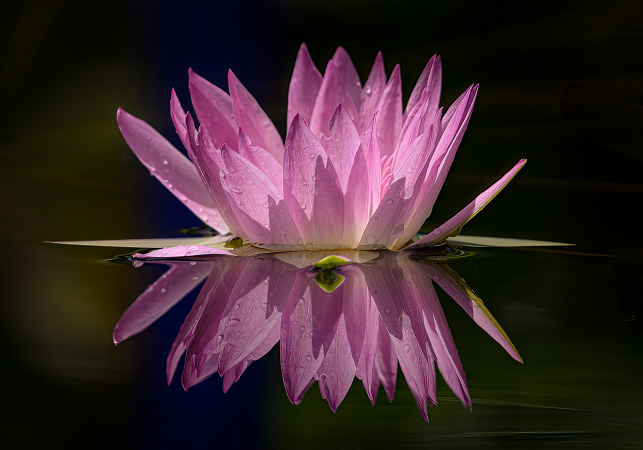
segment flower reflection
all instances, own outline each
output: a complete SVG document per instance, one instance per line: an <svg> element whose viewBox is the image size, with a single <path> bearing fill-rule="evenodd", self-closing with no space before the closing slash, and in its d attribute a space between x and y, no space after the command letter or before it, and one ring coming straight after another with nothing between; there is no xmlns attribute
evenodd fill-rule
<svg viewBox="0 0 643 450"><path fill-rule="evenodd" d="M226 392L240 377L251 362L259 359L279 342L281 367L285 390L292 403L299 404L309 387L317 380L322 395L335 412L346 395L355 377L361 380L373 404L381 384L391 402L394 395L398 364L424 418L428 420L427 404L437 404L435 364L451 389L467 408L472 408L464 370L434 286L438 284L494 339L516 360L521 360L505 333L480 300L459 276L445 264L423 253L397 252L348 251L339 253L305 252L269 254L246 258L220 255L191 260L167 261L148 261L144 264L166 264L170 269L143 293L124 314L114 330L114 342L118 343L144 330L207 277L204 285L170 349L166 368L168 384L171 382L181 357L185 353L182 383L186 390L217 372L223 376L223 387Z"/></svg>

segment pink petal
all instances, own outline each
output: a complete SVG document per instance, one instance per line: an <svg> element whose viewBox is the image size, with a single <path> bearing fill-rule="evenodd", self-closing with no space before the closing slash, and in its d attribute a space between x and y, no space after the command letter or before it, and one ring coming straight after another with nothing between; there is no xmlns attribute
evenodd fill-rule
<svg viewBox="0 0 643 450"><path fill-rule="evenodd" d="M344 83L340 70L331 59L328 63L322 84L318 93L311 117L310 122L310 129L314 136L320 136L320 134L329 135L329 121L339 104L344 108L354 124L358 124L358 115L356 106Z"/></svg>
<svg viewBox="0 0 643 450"><path fill-rule="evenodd" d="M345 316L342 314L339 319L336 332L319 369L320 378L319 380L320 386L324 385L325 397L334 413L345 397L352 384L355 375L356 367L355 362L351 354L351 350L347 333L347 326L345 320Z"/></svg>
<svg viewBox="0 0 643 450"><path fill-rule="evenodd" d="M380 152L378 140L376 135L377 123L377 112L361 137L362 147L364 151L368 172L368 187L370 194L368 215L371 216L379 204L381 196L381 184L382 176L380 160Z"/></svg>
<svg viewBox="0 0 643 450"><path fill-rule="evenodd" d="M224 373L254 353L255 349L264 341L271 331L280 321L281 313L275 311L267 316L268 288L268 277L272 265L286 266L282 263L276 263L271 261L254 260L249 262L246 266L231 294L234 304L230 313L226 318L228 324L222 329L223 339L225 346L220 354L219 367L220 373Z"/></svg>
<svg viewBox="0 0 643 450"><path fill-rule="evenodd" d="M423 306L425 328L431 344L431 349L443 377L453 392L467 408L471 409L471 400L468 390L465 373L463 368L445 316L435 291L432 285L431 278L426 276L425 270L421 268L422 264L416 263L408 260L408 256L404 255L401 262L405 269L408 279L413 280L410 284L412 292L419 304Z"/></svg>
<svg viewBox="0 0 643 450"><path fill-rule="evenodd" d="M358 268L351 265L346 265L336 269L339 274L345 278L344 283L338 288L343 290L343 313L346 326L347 336L353 361L357 365L360 360L365 337L367 333L367 316L369 311L372 313L376 308L368 296L368 289L363 274ZM377 314L370 314L376 317ZM370 364L372 367L372 360Z"/></svg>
<svg viewBox="0 0 643 450"><path fill-rule="evenodd" d="M298 274L285 306L281 321L280 348L280 357L283 380L288 397L292 403L299 403L312 381L323 360L323 351L313 356L312 341L313 327L311 295L310 289L314 287L311 280L303 271Z"/></svg>
<svg viewBox="0 0 643 450"><path fill-rule="evenodd" d="M344 48L339 46L333 56L332 61L337 69L340 79L350 96L357 110L360 108L362 89L358 73L350 57Z"/></svg>
<svg viewBox="0 0 643 450"><path fill-rule="evenodd" d="M281 165L283 161L283 142L281 137L270 119L261 108L258 103L237 78L230 69L228 75L228 80L233 111L239 124L249 136L253 145L266 149Z"/></svg>
<svg viewBox="0 0 643 450"><path fill-rule="evenodd" d="M201 290L191 310L180 329L178 334L173 343L167 359L166 369L168 384L169 385L172 379L180 358L187 346L191 343L197 326L208 306L212 298L212 294L223 282L220 276L228 266L229 262L234 261L239 261L243 262L243 258L230 258L222 257L214 259L210 262L213 267L212 271L205 284ZM189 362L186 358L186 368Z"/></svg>
<svg viewBox="0 0 643 450"><path fill-rule="evenodd" d="M440 94L442 79L442 70L441 59L439 55L433 55L422 72L409 98L405 112L405 118L408 118L408 116L422 95L424 90L428 87L428 91L431 97L429 106L430 116L433 116L439 107Z"/></svg>
<svg viewBox="0 0 643 450"><path fill-rule="evenodd" d="M206 365L200 374L197 373L196 365L194 364L194 360L186 361L182 377L182 384L185 391L197 384L205 380L216 373L217 373L218 369L219 354L214 353L209 359Z"/></svg>
<svg viewBox="0 0 643 450"><path fill-rule="evenodd" d="M436 134L434 129L430 128L425 134L418 138L406 161L401 163L392 178L389 186L377 209L374 213L365 229L360 242L360 247L365 249L390 247L404 232L404 225L412 212L413 206L420 191L426 170L433 152Z"/></svg>
<svg viewBox="0 0 643 450"><path fill-rule="evenodd" d="M150 125L119 108L117 115L118 125L127 143L139 159L159 181L160 181L196 215L207 224L222 234L228 233L228 229L207 190L202 183L198 173L193 164L155 130Z"/></svg>
<svg viewBox="0 0 643 450"><path fill-rule="evenodd" d="M225 144L236 149L238 124L234 116L232 102L229 95L219 88L213 85L190 69L189 70L189 85L192 102L198 118L200 122L207 130L215 147L219 149Z"/></svg>
<svg viewBox="0 0 643 450"><path fill-rule="evenodd" d="M415 235L431 212L436 199L443 185L458 147L462 139L471 115L477 92L477 86L472 86L454 103L442 120L441 128L443 130L428 169L412 215L407 222L405 234L392 248L397 249L404 245Z"/></svg>
<svg viewBox="0 0 643 450"><path fill-rule="evenodd" d="M325 292L315 284L311 284L311 291L312 329L312 347L313 355L316 359L319 353L327 353L336 333L343 306L343 286L330 293Z"/></svg>
<svg viewBox="0 0 643 450"><path fill-rule="evenodd" d="M435 377L430 364L432 360L428 339L422 319L421 308L409 289L409 281L406 277L404 271L397 262L398 254L393 252L385 252L382 258L375 260L373 266L361 265L357 267L364 273L371 294L378 308L380 316L388 334L408 383L422 412L426 416L426 398L430 396L435 403Z"/></svg>
<svg viewBox="0 0 643 450"><path fill-rule="evenodd" d="M431 367L425 367L427 361L422 361L421 365L409 367L404 359L399 359L400 367L405 377L406 382L413 395L417 405L425 421L429 421L427 404L427 400L431 394L426 387L428 385L434 388L435 384L435 376L433 363L431 361ZM408 353L413 353L417 355L417 348L415 347ZM414 355L409 359L415 363ZM399 352L397 354L399 358Z"/></svg>
<svg viewBox="0 0 643 450"><path fill-rule="evenodd" d="M338 176L323 147L300 118L295 115L287 136L285 150L284 177L284 196L293 219L307 247L319 249L330 248L342 248L344 226L344 211L343 196Z"/></svg>
<svg viewBox="0 0 643 450"><path fill-rule="evenodd" d="M247 366L247 362L243 361L239 364L239 368L236 366L231 369L224 374L223 377L222 389L224 393L227 393L232 386L236 381L236 375L238 370L244 371Z"/></svg>
<svg viewBox="0 0 643 450"><path fill-rule="evenodd" d="M173 88L171 94L170 106L171 110L171 116L177 133L183 144L186 149L189 149L190 145L187 133L187 127L185 121L185 113Z"/></svg>
<svg viewBox="0 0 643 450"><path fill-rule="evenodd" d="M360 146L360 137L354 124L340 104L338 105L329 122L329 137L322 137L320 141L337 172L341 184L342 190L345 193L355 156Z"/></svg>
<svg viewBox="0 0 643 450"><path fill-rule="evenodd" d="M302 239L290 215L284 199L279 191L265 174L254 165L238 153L231 151L225 145L222 152L225 171L221 179L223 188L239 222L251 241L259 244L286 245L295 245Z"/></svg>
<svg viewBox="0 0 643 450"><path fill-rule="evenodd" d="M377 353L378 334L380 319L378 310L367 290L363 296L354 297L352 303L355 304L356 300L360 302L365 311L364 328L364 336L361 351L356 370L356 377L362 380L370 400L374 403L377 395L377 390L379 387L379 379L375 368L375 364Z"/></svg>
<svg viewBox="0 0 643 450"><path fill-rule="evenodd" d="M526 163L526 159L521 159L512 169L499 180L458 213L442 225L434 230L426 236L416 242L408 247L409 250L419 248L424 245L429 245L442 242L451 236L457 236L464 225L488 204L509 182Z"/></svg>
<svg viewBox="0 0 643 450"><path fill-rule="evenodd" d="M287 125L290 126L295 114L299 114L302 119L310 123L315 102L323 80L323 77L312 61L306 45L302 44L298 53L289 87L288 98Z"/></svg>
<svg viewBox="0 0 643 450"><path fill-rule="evenodd" d="M379 106L386 84L386 75L382 55L379 51L368 78L361 92L361 106L359 112L359 123L358 128L362 130L366 129L373 119Z"/></svg>
<svg viewBox="0 0 643 450"><path fill-rule="evenodd" d="M505 332L497 321L486 307L480 298L475 294L458 274L446 265L427 265L421 264L420 268L429 274L430 277L448 294L452 297L479 326L497 342L516 360L522 362L522 360L515 347L511 342Z"/></svg>
<svg viewBox="0 0 643 450"><path fill-rule="evenodd" d="M144 254L138 253L133 254L132 257L137 259L158 258L174 258L190 256L209 255L223 255L234 256L233 254L225 250L204 246L194 245L186 246L180 245L175 247L168 247L152 251Z"/></svg>
<svg viewBox="0 0 643 450"><path fill-rule="evenodd" d="M402 100L400 69L399 65L396 65L387 84L378 107L379 113L377 134L379 141L381 156L391 156L394 152L401 133L403 123Z"/></svg>
<svg viewBox="0 0 643 450"><path fill-rule="evenodd" d="M377 340L377 352L375 362L375 369L388 397L389 402L393 402L396 383L398 363L397 355L390 336L380 316ZM376 398L374 394L373 401Z"/></svg>
<svg viewBox="0 0 643 450"><path fill-rule="evenodd" d="M250 139L240 126L239 129L239 153L260 169L270 180L281 193L283 189L283 166L267 151L260 147L252 146Z"/></svg>
<svg viewBox="0 0 643 450"><path fill-rule="evenodd" d="M356 154L348 182L345 196L344 225L344 235L343 242L351 248L356 248L359 244L361 237L370 217L370 203L372 199L372 195L369 191L369 176L367 162L361 145Z"/></svg>
<svg viewBox="0 0 643 450"><path fill-rule="evenodd" d="M224 344L222 332L227 323L226 319L232 307L231 293L245 267L249 262L249 258L228 258L224 258L227 265L215 275L221 280L207 294L210 298L199 321L196 326L193 333L194 337L186 348L186 361L195 358L197 373L201 374L212 354L221 352Z"/></svg>
<svg viewBox="0 0 643 450"><path fill-rule="evenodd" d="M192 152L191 156L193 160L198 168L202 178L207 187L212 198L214 199L232 234L246 240L248 239L248 235L244 230L230 205L229 201L221 182L221 171L224 165L221 155L221 151L215 148L210 138L206 129L202 126L197 134L194 128L194 123L188 112L186 119Z"/></svg>
<svg viewBox="0 0 643 450"><path fill-rule="evenodd" d="M208 276L212 268L212 264L205 262L199 262L192 265L187 262L175 262L167 263L169 270L155 282L146 289L125 312L114 329L113 338L115 344L119 344L130 337L139 333L146 329L188 294Z"/></svg>
<svg viewBox="0 0 643 450"><path fill-rule="evenodd" d="M395 167L407 158L409 153L413 148L412 144L418 137L428 130L432 124L437 131L440 125L441 114L432 113L428 111L430 98L429 97L427 87L424 92L422 97L406 123L405 123L402 131L402 135L393 158L392 166Z"/></svg>

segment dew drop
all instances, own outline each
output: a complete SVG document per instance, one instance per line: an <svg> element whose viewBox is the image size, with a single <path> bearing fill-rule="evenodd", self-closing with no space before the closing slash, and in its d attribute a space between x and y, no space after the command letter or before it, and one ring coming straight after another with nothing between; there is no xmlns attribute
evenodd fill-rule
<svg viewBox="0 0 643 450"><path fill-rule="evenodd" d="M310 362L311 360L312 362L312 357L309 355L306 356L306 361Z"/></svg>
<svg viewBox="0 0 643 450"><path fill-rule="evenodd" d="M371 291L372 295L376 295L380 292L379 291L378 289L374 289Z"/></svg>
<svg viewBox="0 0 643 450"><path fill-rule="evenodd" d="M165 293L166 292L166 288L162 288L161 291L161 293Z"/></svg>
<svg viewBox="0 0 643 450"><path fill-rule="evenodd" d="M438 282L441 280L440 276L436 275L435 275L432 277L433 281Z"/></svg>
<svg viewBox="0 0 643 450"><path fill-rule="evenodd" d="M391 309L387 308L386 308L384 312L387 314L390 314L391 313Z"/></svg>
<svg viewBox="0 0 643 450"><path fill-rule="evenodd" d="M435 229L433 232L433 234L437 234L436 235L441 233L441 230L439 229Z"/></svg>
<svg viewBox="0 0 643 450"><path fill-rule="evenodd" d="M309 153L309 158L312 159L314 159L316 155L312 153L310 155Z"/></svg>
<svg viewBox="0 0 643 450"><path fill-rule="evenodd" d="M190 261L190 265L194 266L195 264L196 266L196 262L192 261L191 263Z"/></svg>
<svg viewBox="0 0 643 450"><path fill-rule="evenodd" d="M173 187L173 185L172 184L168 184L168 189L172 189Z"/></svg>
<svg viewBox="0 0 643 450"><path fill-rule="evenodd" d="M167 166L169 164L167 160L165 160L164 159L163 164Z"/></svg>
<svg viewBox="0 0 643 450"><path fill-rule="evenodd" d="M359 81L357 81L356 85L359 87L361 87L361 82Z"/></svg>
<svg viewBox="0 0 643 450"><path fill-rule="evenodd" d="M373 219L373 221L379 221L380 219L380 217L378 216L374 216Z"/></svg>
<svg viewBox="0 0 643 450"><path fill-rule="evenodd" d="M200 278L196 276L191 278L193 279L192 280L196 281Z"/></svg>
<svg viewBox="0 0 643 450"><path fill-rule="evenodd" d="M375 235L371 234L369 234L366 238L366 243L369 244L374 244L377 242L377 238Z"/></svg>
<svg viewBox="0 0 643 450"><path fill-rule="evenodd" d="M404 351L407 353L409 353L411 349L410 345L408 344L407 344L403 346Z"/></svg>
<svg viewBox="0 0 643 450"><path fill-rule="evenodd" d="M370 85L367 85L366 88L366 94L370 96L372 93L372 89Z"/></svg>
<svg viewBox="0 0 643 450"><path fill-rule="evenodd" d="M392 199L388 199L386 202L387 205L389 205L393 204L393 200Z"/></svg>
<svg viewBox="0 0 643 450"><path fill-rule="evenodd" d="M267 303L262 303L261 306L260 306L263 311L266 311L267 307Z"/></svg>

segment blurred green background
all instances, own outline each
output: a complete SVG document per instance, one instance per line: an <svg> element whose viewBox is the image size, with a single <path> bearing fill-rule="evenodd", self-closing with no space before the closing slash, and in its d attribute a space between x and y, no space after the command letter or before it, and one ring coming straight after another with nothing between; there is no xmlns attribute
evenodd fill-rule
<svg viewBox="0 0 643 450"><path fill-rule="evenodd" d="M641 208L643 196L643 3L636 1L452 2L328 0L322 1L124 1L28 0L4 6L0 22L2 115L0 141L2 200L0 232L4 255L0 325L1 431L6 448L190 448L611 448L638 448L642 439L641 392ZM465 369L474 404L473 414L465 411L443 382L439 387L440 405L430 412L431 423L424 423L400 374L395 402L389 406L382 394L374 408L357 382L335 415L313 387L299 408L289 404L283 388L276 349L252 367L227 395L221 395L221 380L213 378L184 393L178 383L165 387L164 358L193 298L189 298L146 332L116 348L111 341L112 328L124 310L162 271L147 266L140 269L104 262L120 250L61 247L42 241L166 237L200 223L144 169L124 143L114 120L118 106L151 123L180 149L169 115L169 92L173 86L188 110L187 67L225 89L227 69L231 67L285 135L287 86L298 47L304 41L321 71L339 44L347 49L364 81L377 52L382 50L388 74L400 63L405 101L423 67L434 52L442 55L444 71L442 103L448 106L470 83L481 83L474 115L428 226L440 224L524 156L530 161L504 192L465 228L465 234L570 242L576 247L536 251L489 249L452 265L485 302L517 346L526 363L516 364L446 297L443 303Z"/></svg>

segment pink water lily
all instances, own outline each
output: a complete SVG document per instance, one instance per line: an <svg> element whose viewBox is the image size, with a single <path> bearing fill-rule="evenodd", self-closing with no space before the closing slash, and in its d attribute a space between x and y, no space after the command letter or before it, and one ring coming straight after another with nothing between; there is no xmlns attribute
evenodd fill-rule
<svg viewBox="0 0 643 450"><path fill-rule="evenodd" d="M189 70L189 84L192 103L200 124L198 129L191 114L184 112L173 90L171 98L171 117L191 162L148 124L120 109L117 116L120 129L127 143L145 166L198 217L221 234L229 234L255 246L276 251L348 249L401 249L410 244L431 212L470 119L479 87L473 84L444 112L439 106L442 73L440 56L432 57L421 74L403 111L399 64L388 79L380 52L366 81L363 85L347 52L341 46L327 65L323 77L315 66L306 47L302 45L297 56L288 94L288 128L285 143L264 111L230 70L228 76L229 94ZM506 175L447 223L414 245L434 245L458 233L461 227L499 192L524 164L522 159Z"/></svg>
<svg viewBox="0 0 643 450"><path fill-rule="evenodd" d="M428 420L428 404L437 404L435 366L439 370L448 386L468 409L472 406L463 366L434 287L438 285L446 292L495 340L517 361L520 357L504 332L481 301L452 269L415 252L365 251L321 258L320 252L281 253L261 259L219 255L193 260L155 261L169 266L168 271L146 290L126 311L114 329L114 340L117 344L148 327L207 277L206 281L172 345L167 361L167 381L171 382L181 357L186 354L181 384L187 389L218 372L223 378L223 388L226 392L240 377L250 363L259 359L278 343L284 387L291 402L299 404L312 384L317 381L322 395L336 412L356 377L361 380L373 405L381 384L389 400L393 400L399 366L424 418Z"/></svg>

